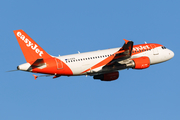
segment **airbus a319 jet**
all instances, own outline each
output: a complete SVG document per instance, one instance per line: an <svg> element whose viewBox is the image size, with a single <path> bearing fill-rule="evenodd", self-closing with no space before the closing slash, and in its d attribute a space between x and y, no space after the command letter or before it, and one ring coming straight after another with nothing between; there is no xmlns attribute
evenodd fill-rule
<svg viewBox="0 0 180 120"><path fill-rule="evenodd" d="M51 76L51 75L55 78L62 76L77 76L84 75L93 76L94 79L98 79L102 81L112 81L118 79L119 75L119 70L128 69L130 68L135 69L146 69L151 65L159 63L164 62L173 58L174 54L171 50L160 44L150 43L141 44L137 45L133 45L133 41L131 41L124 39L125 42L123 46L118 48L109 49L83 53L74 54L62 56L55 57L49 54L44 50L31 38L22 30L15 30L14 33L20 46L25 58L27 63L22 64L17 67L17 70L28 71L28 72L39 73L45 74ZM35 79L39 76L34 75Z"/></svg>

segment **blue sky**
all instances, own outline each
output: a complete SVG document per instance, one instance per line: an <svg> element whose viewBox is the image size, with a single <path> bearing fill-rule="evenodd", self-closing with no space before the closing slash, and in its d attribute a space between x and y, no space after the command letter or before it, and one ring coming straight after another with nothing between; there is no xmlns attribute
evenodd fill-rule
<svg viewBox="0 0 180 120"><path fill-rule="evenodd" d="M71 0L67 1L63 0L26 0L7 0L0 2L0 52L1 56L0 79L0 120L79 120L116 120L120 119L127 120L180 120L180 98L179 61L180 19L180 0L153 0L149 1L139 0L113 0L109 1L105 0ZM121 47L124 43L123 38L134 41L134 44L140 44L145 42L162 44L173 51L175 55L173 59L163 63L151 66L147 69L143 70L128 70L120 71L120 76L118 80L110 82L104 82L95 80L91 77L79 76L81 77L62 77L55 79L48 77L39 78L35 81L31 73L18 71L9 73L4 71L15 69L18 65L26 62L12 30L23 29L29 35L44 49L50 54L56 56L76 53L79 51L84 52L117 47Z"/></svg>

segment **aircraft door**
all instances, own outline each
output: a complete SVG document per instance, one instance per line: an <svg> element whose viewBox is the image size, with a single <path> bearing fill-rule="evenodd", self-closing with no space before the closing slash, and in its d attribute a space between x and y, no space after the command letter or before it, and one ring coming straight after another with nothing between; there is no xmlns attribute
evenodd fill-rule
<svg viewBox="0 0 180 120"><path fill-rule="evenodd" d="M58 71L59 69L63 69L63 64L61 60L57 59L55 59Z"/></svg>
<svg viewBox="0 0 180 120"><path fill-rule="evenodd" d="M159 55L158 50L155 45L151 45L151 46L153 49L152 48L153 52L153 55L158 55L158 53Z"/></svg>

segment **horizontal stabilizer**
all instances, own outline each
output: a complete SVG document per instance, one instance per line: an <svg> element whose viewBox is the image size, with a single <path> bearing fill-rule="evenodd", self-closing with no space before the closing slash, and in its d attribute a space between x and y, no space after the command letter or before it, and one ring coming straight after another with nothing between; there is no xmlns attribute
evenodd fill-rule
<svg viewBox="0 0 180 120"><path fill-rule="evenodd" d="M31 66L33 68L41 67L41 66L45 65L43 58L39 58L41 59L37 59Z"/></svg>

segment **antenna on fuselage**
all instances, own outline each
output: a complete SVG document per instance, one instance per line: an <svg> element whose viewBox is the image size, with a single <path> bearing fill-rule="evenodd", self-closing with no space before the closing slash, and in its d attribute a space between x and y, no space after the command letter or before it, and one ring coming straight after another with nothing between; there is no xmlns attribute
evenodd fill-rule
<svg viewBox="0 0 180 120"><path fill-rule="evenodd" d="M145 43L146 44L147 44L146 40Z"/></svg>
<svg viewBox="0 0 180 120"><path fill-rule="evenodd" d="M80 54L79 50L78 53L79 54Z"/></svg>

